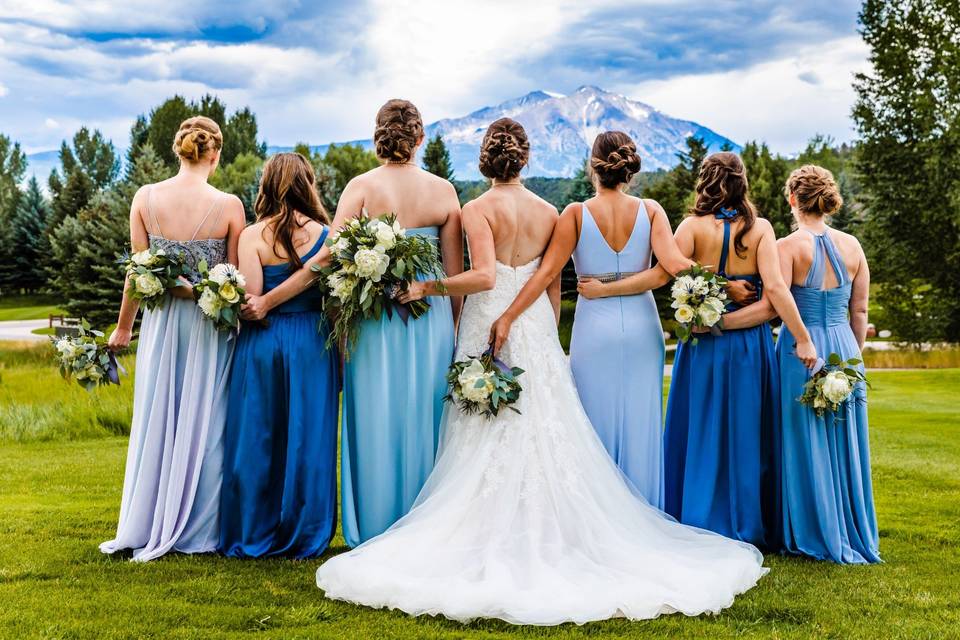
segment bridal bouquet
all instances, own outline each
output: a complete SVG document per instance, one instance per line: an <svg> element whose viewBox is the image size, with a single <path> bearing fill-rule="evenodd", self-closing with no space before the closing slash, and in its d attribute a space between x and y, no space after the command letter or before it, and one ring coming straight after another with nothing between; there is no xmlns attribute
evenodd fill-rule
<svg viewBox="0 0 960 640"><path fill-rule="evenodd" d="M86 320L82 320L78 335L73 337L51 337L51 343L54 349L61 376L65 379L73 378L88 391L105 384L119 384L119 374L122 370L113 352L108 349L103 339L103 332L92 330Z"/></svg>
<svg viewBox="0 0 960 640"><path fill-rule="evenodd" d="M131 254L124 254L119 261L123 268L128 279L128 294L139 301L145 307L151 309L161 307L166 299L167 290L181 285L180 278L189 272L181 256L168 254L162 249L149 248L149 249Z"/></svg>
<svg viewBox="0 0 960 640"><path fill-rule="evenodd" d="M672 302L671 306L675 309L674 317L678 323L677 334L679 341L685 342L691 339L694 345L699 342L692 329L698 326L708 328L713 335L719 335L722 324L722 315L725 309L727 295L725 289L727 283L726 279L696 264L691 267L678 273L671 289Z"/></svg>
<svg viewBox="0 0 960 640"><path fill-rule="evenodd" d="M478 357L473 357L463 361L454 362L448 370L447 379L451 391L443 399L457 404L463 412L468 414L479 413L489 418L497 416L500 409L505 407L519 414L518 410L512 406L518 399L522 388L515 378L525 371L517 367L510 367L494 356L491 348Z"/></svg>
<svg viewBox="0 0 960 640"><path fill-rule="evenodd" d="M245 296L245 278L234 265L227 263L219 264L209 269L205 260L201 260L197 267L200 279L193 287L194 296L202 312L213 321L218 330L238 330L240 321L240 308Z"/></svg>
<svg viewBox="0 0 960 640"><path fill-rule="evenodd" d="M818 417L822 417L827 410L836 413L840 407L852 394L857 383L862 382L869 385L864 374L856 368L862 361L857 358L843 360L841 356L832 352L825 361L819 358L811 373L810 379L804 384L803 392L798 401L802 404L812 408Z"/></svg>
<svg viewBox="0 0 960 640"><path fill-rule="evenodd" d="M395 311L406 322L410 316L417 319L431 307L424 298L405 305L395 299L418 275L433 275L440 278L443 274L437 246L427 238L415 235L408 236L392 213L375 219L363 214L348 223L325 242L331 249L330 266L313 268L320 274L320 285L326 294L323 310L336 318L330 337L331 345L346 339L354 344L358 336L360 322L365 319L379 319L384 312L391 318Z"/></svg>

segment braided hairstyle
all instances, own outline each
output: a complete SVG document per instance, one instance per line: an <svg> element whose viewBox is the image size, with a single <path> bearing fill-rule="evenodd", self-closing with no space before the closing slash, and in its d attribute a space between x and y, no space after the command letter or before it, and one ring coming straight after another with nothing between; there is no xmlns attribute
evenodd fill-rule
<svg viewBox="0 0 960 640"><path fill-rule="evenodd" d="M509 180L516 178L528 162L530 145L527 135L523 127L517 122L509 118L501 118L492 123L488 128L481 145L479 160L479 169L482 175L490 179Z"/></svg>
<svg viewBox="0 0 960 640"><path fill-rule="evenodd" d="M641 161L635 142L626 133L618 131L607 131L598 135L593 144L590 161L590 170L602 187L613 189L630 182L634 175L640 171Z"/></svg>
<svg viewBox="0 0 960 640"><path fill-rule="evenodd" d="M382 160L390 162L408 162L412 160L417 146L424 136L423 122L419 111L410 101L399 99L391 99L380 108L376 117L376 128L373 137L376 155Z"/></svg>
<svg viewBox="0 0 960 640"><path fill-rule="evenodd" d="M732 209L737 211L737 216L744 223L734 237L734 248L738 256L745 258L747 249L743 239L754 225L758 214L755 206L750 199L748 191L749 186L745 167L739 156L730 152L719 152L708 156L701 164L695 189L695 202L689 214L699 216L712 216L721 209Z"/></svg>
<svg viewBox="0 0 960 640"><path fill-rule="evenodd" d="M840 209L843 204L843 199L833 175L828 169L815 165L804 165L794 170L787 179L784 189L784 194L788 201L791 194L795 196L798 208L803 214L818 216L831 215Z"/></svg>

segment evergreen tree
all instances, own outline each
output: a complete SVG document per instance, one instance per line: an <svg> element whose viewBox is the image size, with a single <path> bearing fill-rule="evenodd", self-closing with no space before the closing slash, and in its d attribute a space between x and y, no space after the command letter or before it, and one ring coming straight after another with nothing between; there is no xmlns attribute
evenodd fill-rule
<svg viewBox="0 0 960 640"><path fill-rule="evenodd" d="M234 159L232 163L218 170L212 177L210 181L212 185L226 192L237 196L243 203L246 217L248 222L252 222L256 216L254 209L264 159L252 153L242 153Z"/></svg>
<svg viewBox="0 0 960 640"><path fill-rule="evenodd" d="M334 215L341 191L338 187L336 174L331 167L325 163L323 155L316 151L311 150L308 144L301 142L294 146L294 152L299 153L311 162L315 172L316 188L322 204L332 220Z"/></svg>
<svg viewBox="0 0 960 640"><path fill-rule="evenodd" d="M61 145L59 156L62 174L56 170L52 172L48 183L52 195L50 228L54 228L68 217L75 215L86 206L94 195L114 182L120 172L120 162L113 144L97 130L91 131L85 127L81 127L74 136L71 145L64 141Z"/></svg>
<svg viewBox="0 0 960 640"><path fill-rule="evenodd" d="M429 140L425 148L423 158L423 168L431 173L452 182L455 180L450 155L441 135L438 132L435 137Z"/></svg>
<svg viewBox="0 0 960 640"><path fill-rule="evenodd" d="M17 290L18 272L16 266L17 247L16 226L16 212L21 200L20 184L27 167L26 157L18 143L14 143L6 136L0 134L0 294L6 295Z"/></svg>
<svg viewBox="0 0 960 640"><path fill-rule="evenodd" d="M43 193L36 178L31 178L14 216L11 232L14 251L12 257L12 262L16 276L13 287L30 292L35 292L42 288L46 281L45 269L49 256L49 243L47 238L46 229L49 208Z"/></svg>
<svg viewBox="0 0 960 640"><path fill-rule="evenodd" d="M858 74L854 84L858 96L852 113L860 136L856 157L862 188L861 198L866 213L863 231L873 278L881 283L881 300L887 292L891 300L915 294L930 286L945 322L931 327L928 339L960 340L960 174L960 49L960 16L955 3L939 3L926 0L865 0L860 15L861 33L870 50L870 72ZM909 314L903 314L904 320L891 328L897 336L908 331ZM909 291L896 290L900 283L913 283Z"/></svg>
<svg viewBox="0 0 960 640"><path fill-rule="evenodd" d="M251 156L263 160L266 156L266 144L257 140L258 128L256 117L247 106L231 114L223 128L224 142L221 154L221 164L228 165L234 163L240 156Z"/></svg>
<svg viewBox="0 0 960 640"><path fill-rule="evenodd" d="M582 202L593 197L595 193L595 188L589 176L589 156L584 162L584 164L576 173L569 186L566 197L566 202L561 209L571 202Z"/></svg>
<svg viewBox="0 0 960 640"><path fill-rule="evenodd" d="M766 143L749 142L744 146L741 156L747 171L750 197L759 210L760 215L768 219L771 223L778 237L783 237L791 232L793 218L788 202L783 193L784 185L793 167L789 161L778 154L773 154Z"/></svg>
<svg viewBox="0 0 960 640"><path fill-rule="evenodd" d="M331 144L326 151L323 160L332 172L336 187L337 199L350 180L359 175L379 166L379 161L374 153L365 149L360 145L349 144L339 145Z"/></svg>

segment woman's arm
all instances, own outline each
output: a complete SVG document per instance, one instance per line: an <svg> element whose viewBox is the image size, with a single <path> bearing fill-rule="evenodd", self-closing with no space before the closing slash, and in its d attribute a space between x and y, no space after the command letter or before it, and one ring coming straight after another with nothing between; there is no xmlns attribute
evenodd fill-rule
<svg viewBox="0 0 960 640"><path fill-rule="evenodd" d="M242 202L235 196L231 196L225 206L228 218L227 247L227 252L226 259L228 263L239 266L238 259L238 247L241 235L245 228L246 224L245 214Z"/></svg>
<svg viewBox="0 0 960 640"><path fill-rule="evenodd" d="M491 327L491 341L494 346L494 353L498 352L508 337L512 323L520 315L556 280L575 249L578 235L577 220L580 204L575 203L567 206L556 223L550 242L537 271L524 286L511 304Z"/></svg>
<svg viewBox="0 0 960 640"><path fill-rule="evenodd" d="M121 304L118 316L117 325L108 340L108 346L111 350L116 351L128 347L132 337L132 330L139 306L138 301L127 294L129 282L125 275L123 287ZM140 213L140 208L146 204L146 190L150 187L141 187L134 196L131 206L129 220L131 249L135 252L146 250L149 246L149 240L148 233Z"/></svg>
<svg viewBox="0 0 960 640"><path fill-rule="evenodd" d="M311 268L316 265L323 266L329 262L330 248L324 245L313 257L304 262L302 268L290 275L283 283L263 296L247 296L246 302L242 308L242 317L247 320L259 320L264 318L270 310L303 292L315 282L317 275ZM351 219L360 215L363 209L364 201L362 191L355 178L348 183L339 200L335 217L331 224L329 234L333 234L342 227Z"/></svg>
<svg viewBox="0 0 960 640"><path fill-rule="evenodd" d="M657 259L658 265L664 269L671 278L678 272L693 266L694 262L690 257L682 252L670 225L668 217L662 207L655 200L645 200L648 210L652 211L651 228L651 247Z"/></svg>
<svg viewBox="0 0 960 640"><path fill-rule="evenodd" d="M450 277L456 277L462 274L464 270L463 257L463 233L461 212L455 189L450 184L451 209L444 224L440 227L439 242L444 273ZM452 310L455 324L458 323L463 303L463 296L456 293L450 293Z"/></svg>
<svg viewBox="0 0 960 640"><path fill-rule="evenodd" d="M850 314L850 324L859 348L862 353L866 337L868 321L868 311L870 276L869 269L864 252L858 242L857 246L860 253L860 262L853 281L849 308Z"/></svg>
<svg viewBox="0 0 960 640"><path fill-rule="evenodd" d="M768 296L763 299L743 306L735 311L723 315L723 328L731 330L748 328L759 325L776 317L776 312ZM793 258L785 239L779 239L777 244L780 268L784 283L788 284L793 282Z"/></svg>
<svg viewBox="0 0 960 640"><path fill-rule="evenodd" d="M245 229L239 237L238 250L238 266L246 281L245 290L248 295L261 295L263 288L263 275L262 266L257 246L262 232L262 226L258 224Z"/></svg>
<svg viewBox="0 0 960 640"><path fill-rule="evenodd" d="M435 280L411 283L408 289L399 296L399 301L405 304L424 297L448 295L457 297L494 289L496 281L496 258L493 232L480 204L474 202L466 205L463 210L462 223L469 244L471 260L471 269L462 272L462 245L459 252L461 257L459 263L460 273L451 275L448 270L448 277L440 281Z"/></svg>
<svg viewBox="0 0 960 640"><path fill-rule="evenodd" d="M783 279L781 263L775 235L772 226L763 218L757 221L762 224L761 237L757 251L758 270L764 285L764 292L779 315L797 341L796 348L796 356L809 368L816 364L817 354L809 333L803 322L793 297Z"/></svg>
<svg viewBox="0 0 960 640"><path fill-rule="evenodd" d="M548 298L553 308L557 324L559 325L561 309L561 282L562 278L559 274L548 287L547 292Z"/></svg>

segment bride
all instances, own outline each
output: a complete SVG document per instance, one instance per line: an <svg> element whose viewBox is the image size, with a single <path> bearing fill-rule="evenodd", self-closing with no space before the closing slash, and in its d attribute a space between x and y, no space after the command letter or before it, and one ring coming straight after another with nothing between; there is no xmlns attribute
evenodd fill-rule
<svg viewBox="0 0 960 640"><path fill-rule="evenodd" d="M761 553L752 546L680 524L643 501L609 457L581 407L568 364L558 341L559 281L516 321L499 357L527 371L519 379L524 389L515 406L523 413L503 412L493 421L448 406L436 466L410 512L381 535L324 563L317 571L317 583L327 597L377 607L399 609L413 615L438 614L463 622L476 618L498 618L514 624L551 625L619 617L645 619L676 611L688 615L719 612L766 574ZM479 170L493 181L492 189L463 208L463 222L470 242L472 269L442 282L414 283L404 299L470 293L461 320L457 359L481 354L488 344L490 327L536 270L557 219L556 209L521 186L518 176L527 159L530 145L520 124L505 118L492 123L484 137Z"/></svg>

